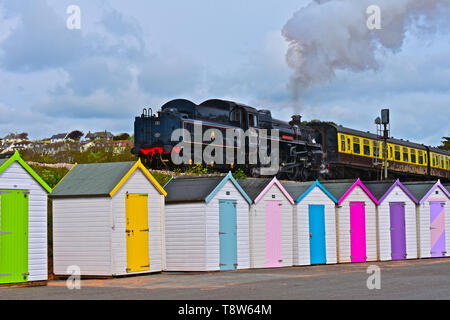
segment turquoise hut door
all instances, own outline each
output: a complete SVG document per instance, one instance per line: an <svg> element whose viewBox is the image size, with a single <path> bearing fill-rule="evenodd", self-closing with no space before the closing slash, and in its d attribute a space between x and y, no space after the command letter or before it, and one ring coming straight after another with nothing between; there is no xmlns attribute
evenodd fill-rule
<svg viewBox="0 0 450 320"><path fill-rule="evenodd" d="M237 200L219 200L219 231L220 253L220 270L232 270L237 269L237 219L236 210Z"/></svg>
<svg viewBox="0 0 450 320"><path fill-rule="evenodd" d="M325 205L309 205L309 225L310 253L310 262L312 265L317 264L326 264L326 252L325 229Z"/></svg>

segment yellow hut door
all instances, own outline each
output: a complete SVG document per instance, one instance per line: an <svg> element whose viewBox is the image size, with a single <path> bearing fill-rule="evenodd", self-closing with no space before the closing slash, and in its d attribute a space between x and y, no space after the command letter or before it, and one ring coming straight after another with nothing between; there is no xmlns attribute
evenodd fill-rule
<svg viewBox="0 0 450 320"><path fill-rule="evenodd" d="M135 272L150 270L149 261L149 237L148 214L148 194L131 194L127 193L125 202L126 206L126 234L127 256L127 272Z"/></svg>

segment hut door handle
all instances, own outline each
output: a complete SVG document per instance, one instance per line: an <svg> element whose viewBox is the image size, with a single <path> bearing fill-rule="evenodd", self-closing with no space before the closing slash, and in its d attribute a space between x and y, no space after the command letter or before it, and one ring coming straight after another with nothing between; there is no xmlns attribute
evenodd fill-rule
<svg viewBox="0 0 450 320"><path fill-rule="evenodd" d="M314 234L310 233L310 237L314 236L312 235Z"/></svg>

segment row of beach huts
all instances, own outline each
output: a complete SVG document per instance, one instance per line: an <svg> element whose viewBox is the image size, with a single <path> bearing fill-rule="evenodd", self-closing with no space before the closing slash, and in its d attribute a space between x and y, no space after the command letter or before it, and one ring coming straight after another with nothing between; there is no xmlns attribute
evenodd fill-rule
<svg viewBox="0 0 450 320"><path fill-rule="evenodd" d="M184 176L173 178L162 188L140 161L75 165L53 190L16 154L8 159L0 159L0 284L25 283L43 284L48 278L48 199L52 199L52 231L53 271L55 275L66 276L79 269L82 276L115 276L166 271L210 271L297 266L321 264L412 259L450 256L450 199L449 186L436 182L416 182L402 183L398 180L389 182L337 181L299 183L289 182L283 183L275 179L245 179L236 181L231 174L200 177Z"/></svg>

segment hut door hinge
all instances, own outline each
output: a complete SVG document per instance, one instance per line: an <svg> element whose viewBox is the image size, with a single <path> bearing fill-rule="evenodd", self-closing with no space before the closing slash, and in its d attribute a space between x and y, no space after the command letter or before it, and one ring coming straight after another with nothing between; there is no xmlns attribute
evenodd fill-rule
<svg viewBox="0 0 450 320"><path fill-rule="evenodd" d="M132 270L130 268L126 268L126 272L128 273Z"/></svg>
<svg viewBox="0 0 450 320"><path fill-rule="evenodd" d="M219 264L219 266L225 266L227 264Z"/></svg>
<svg viewBox="0 0 450 320"><path fill-rule="evenodd" d="M140 232L149 232L149 229L142 229L144 230L140 230Z"/></svg>
<svg viewBox="0 0 450 320"><path fill-rule="evenodd" d="M5 276L11 276L11 274L0 274L0 277Z"/></svg>
<svg viewBox="0 0 450 320"><path fill-rule="evenodd" d="M219 235L226 234L225 232L219 232Z"/></svg>
<svg viewBox="0 0 450 320"><path fill-rule="evenodd" d="M141 268L149 268L151 266L149 265L144 265L146 266L141 266Z"/></svg>
<svg viewBox="0 0 450 320"><path fill-rule="evenodd" d="M234 267L237 267L239 265L236 263L232 265L236 266Z"/></svg>
<svg viewBox="0 0 450 320"><path fill-rule="evenodd" d="M5 193L12 193L9 191L0 191L0 194L3 193L7 194Z"/></svg>
<svg viewBox="0 0 450 320"><path fill-rule="evenodd" d="M4 235L11 234L11 232L0 232L0 235Z"/></svg>

